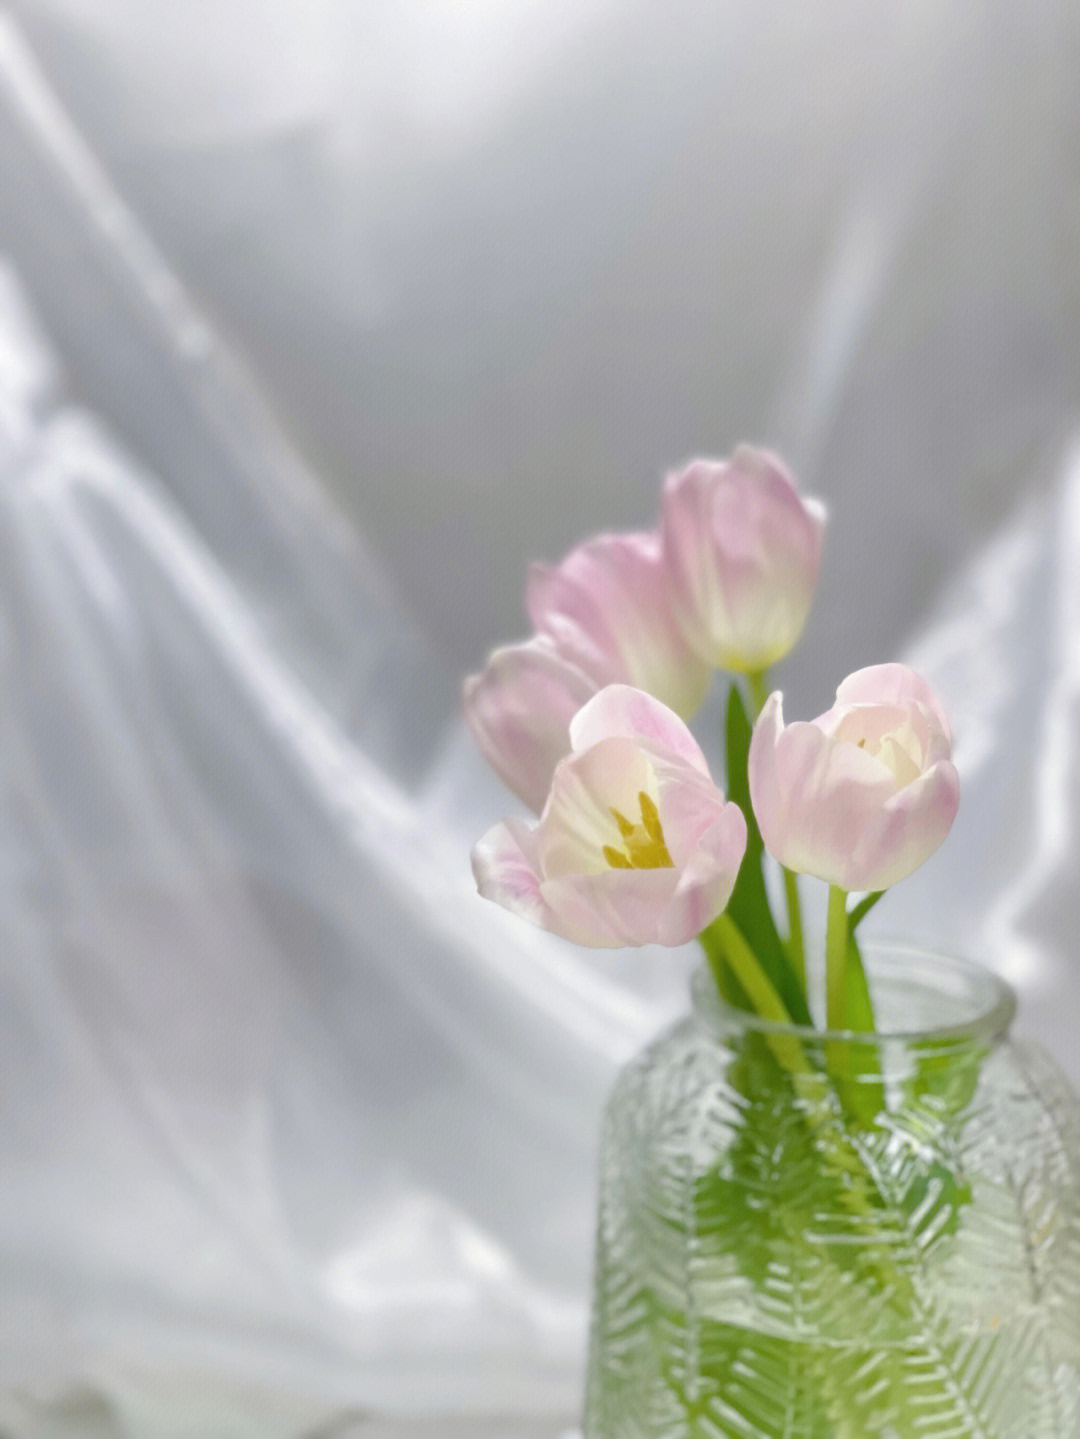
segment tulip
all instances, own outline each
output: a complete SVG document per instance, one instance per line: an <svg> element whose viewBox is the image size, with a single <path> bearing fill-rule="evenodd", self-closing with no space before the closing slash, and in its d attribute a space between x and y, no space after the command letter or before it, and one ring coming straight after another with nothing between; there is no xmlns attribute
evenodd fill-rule
<svg viewBox="0 0 1080 1439"><path fill-rule="evenodd" d="M527 582L526 607L536 630L553 638L561 655L595 680L598 689L618 682L649 692L687 720L699 709L711 676L709 667L692 653L676 621L659 533L630 533L598 535L570 552L558 566L532 565Z"/></svg>
<svg viewBox="0 0 1080 1439"><path fill-rule="evenodd" d="M857 671L841 683L833 708L812 721L784 725L780 692L770 695L755 726L749 752L749 786L754 813L767 851L791 871L812 874L845 891L880 891L906 877L940 846L955 819L959 796L958 774L952 762L949 722L927 682L903 665L886 664Z"/></svg>
<svg viewBox="0 0 1080 1439"><path fill-rule="evenodd" d="M602 534L575 549L557 566L533 565L527 582L526 605L537 633L529 640L495 649L482 672L467 679L463 691L465 719L482 753L507 785L538 813L547 796L556 762L570 752L569 722L583 703L604 686L622 682L650 692L687 719L700 706L711 675L707 666L692 654L674 619L658 533Z"/></svg>
<svg viewBox="0 0 1080 1439"><path fill-rule="evenodd" d="M662 535L673 600L680 625L694 651L714 667L753 674L761 672L790 651L802 631L817 582L825 517L821 503L802 497L780 459L767 452L742 445L727 462L696 461L666 481L662 507Z"/></svg>
<svg viewBox="0 0 1080 1439"><path fill-rule="evenodd" d="M534 636L531 640L498 648L492 653L483 671L466 679L463 692L465 720L481 752L510 789L537 813L547 798L555 765L570 751L569 724L576 713L596 692L597 684L576 665L562 657L550 636Z"/></svg>
<svg viewBox="0 0 1080 1439"><path fill-rule="evenodd" d="M550 793L537 825L513 818L495 826L473 850L473 869L480 894L561 936L595 948L658 943L674 947L694 938L723 911L732 890L746 843L746 822L738 806L727 801L711 779L705 759L682 719L660 701L631 687L616 684L600 691L575 716L569 726L571 753L555 766Z"/></svg>

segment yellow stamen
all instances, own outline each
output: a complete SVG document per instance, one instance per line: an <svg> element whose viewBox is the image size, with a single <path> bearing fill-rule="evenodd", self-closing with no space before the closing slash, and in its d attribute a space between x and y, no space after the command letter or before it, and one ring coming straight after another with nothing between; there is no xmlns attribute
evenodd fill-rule
<svg viewBox="0 0 1080 1439"><path fill-rule="evenodd" d="M638 794L641 822L635 823L629 820L617 809L612 808L611 813L623 842L623 850L607 845L602 847L603 856L610 867L621 869L648 869L674 866L664 835L658 809L654 801L643 791Z"/></svg>
<svg viewBox="0 0 1080 1439"><path fill-rule="evenodd" d="M615 819L621 835L625 839L633 835L636 827L634 823L629 820L616 809L612 808L611 813Z"/></svg>

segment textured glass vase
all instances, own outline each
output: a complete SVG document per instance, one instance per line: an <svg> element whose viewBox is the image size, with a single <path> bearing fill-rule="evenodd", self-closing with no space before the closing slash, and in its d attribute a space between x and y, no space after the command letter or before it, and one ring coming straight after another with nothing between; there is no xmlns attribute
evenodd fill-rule
<svg viewBox="0 0 1080 1439"><path fill-rule="evenodd" d="M809 1029L777 1028L722 1003L707 970L695 978L693 1011L624 1070L608 1103L602 1140L597 1260L585 1424L586 1439L759 1439L1076 1439L1080 1434L1080 1108L1064 1079L1041 1051L1009 1041L1012 993L988 972L953 960L895 947L866 956L879 1034L826 1036Z"/></svg>

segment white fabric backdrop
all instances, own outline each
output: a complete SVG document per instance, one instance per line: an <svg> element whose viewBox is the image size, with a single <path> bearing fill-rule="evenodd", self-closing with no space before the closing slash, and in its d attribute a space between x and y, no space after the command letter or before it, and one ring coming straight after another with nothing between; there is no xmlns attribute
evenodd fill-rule
<svg viewBox="0 0 1080 1439"><path fill-rule="evenodd" d="M558 1435L574 1424L583 1356L597 1110L615 1065L680 1007L690 954L582 955L489 911L468 884L468 845L510 802L473 756L456 720L456 683L494 641L522 631L519 589L527 557L557 554L590 529L648 523L664 468L745 438L776 443L832 509L823 586L803 647L782 671L791 713L816 713L848 668L904 653L932 678L955 721L965 797L950 844L872 922L985 958L1021 989L1020 1029L1038 1035L1077 1078L1080 504L1077 20L1065 6L910 5L889 16L842 2L800 16L787 6L476 6L451 23L438 5L266 5L187 3L161 9L102 0L39 0L0 33L0 486L4 949L0 1052L0 1432L16 1435Z"/></svg>

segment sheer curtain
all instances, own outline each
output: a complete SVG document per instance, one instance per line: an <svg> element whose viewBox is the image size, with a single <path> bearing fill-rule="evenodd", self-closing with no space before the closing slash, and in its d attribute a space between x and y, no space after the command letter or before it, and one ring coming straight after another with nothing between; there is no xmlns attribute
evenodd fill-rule
<svg viewBox="0 0 1080 1439"><path fill-rule="evenodd" d="M557 554L589 529L650 523L663 469L746 438L776 443L832 511L823 589L803 646L781 673L791 714L818 712L847 669L903 654L930 676L954 718L965 799L950 845L871 921L982 957L1021 989L1021 1024L1079 1077L1076 856L1080 503L1077 22L1066 7L911 6L890 18L839 2L799 17L786 5L554 7L386 5L190 3L162 10L95 0L40 0L0 26L0 486L4 947L0 1058L0 1429L13 1435L561 1435L575 1425L586 1319L597 1113L614 1068L681 1007L692 953L582 954L491 911L470 889L468 846L511 802L474 756L457 720L457 681L495 641L522 632L519 587L528 556Z"/></svg>

